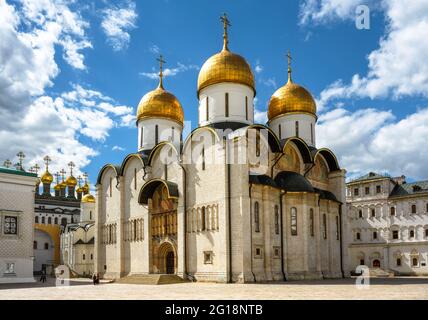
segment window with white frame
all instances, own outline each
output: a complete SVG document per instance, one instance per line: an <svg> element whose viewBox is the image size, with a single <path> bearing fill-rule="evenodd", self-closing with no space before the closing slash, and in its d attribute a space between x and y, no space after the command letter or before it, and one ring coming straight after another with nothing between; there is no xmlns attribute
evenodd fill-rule
<svg viewBox="0 0 428 320"><path fill-rule="evenodd" d="M213 262L213 252L211 251L204 251L204 264L212 264Z"/></svg>
<svg viewBox="0 0 428 320"><path fill-rule="evenodd" d="M10 262L6 263L6 268L4 272L4 274L15 274L15 263L13 262Z"/></svg>
<svg viewBox="0 0 428 320"><path fill-rule="evenodd" d="M17 216L13 216L5 215L3 219L3 234L6 235L17 235L18 233L18 218Z"/></svg>

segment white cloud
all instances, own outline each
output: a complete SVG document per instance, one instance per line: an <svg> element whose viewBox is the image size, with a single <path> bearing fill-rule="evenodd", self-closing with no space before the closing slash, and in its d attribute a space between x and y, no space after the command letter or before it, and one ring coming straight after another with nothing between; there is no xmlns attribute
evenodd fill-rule
<svg viewBox="0 0 428 320"><path fill-rule="evenodd" d="M428 172L426 161L428 157L428 125L428 108L422 109L402 119L397 121L391 111L381 111L374 109L365 109L356 111L352 113L340 108L328 112L320 116L317 127L318 147L328 146L338 155L341 166L346 169L351 176L363 174L369 171L388 172L393 175L399 175L404 174L417 179L426 179Z"/></svg>
<svg viewBox="0 0 428 320"><path fill-rule="evenodd" d="M368 72L364 77L356 73L349 84L345 83L341 80L335 82L324 90L321 94L318 102L321 110L332 100L343 98L381 98L390 97L397 99L406 96L413 96L417 95L428 97L428 61L426 57L428 50L428 37L425 36L428 29L428 2L424 0L416 0L412 1L400 0L389 1L383 0L381 3L385 13L387 23L385 35L380 39L379 48L371 52L368 56ZM337 2L332 0L324 1L320 11L309 11L321 22L327 22L330 17L349 18L346 12L359 1L345 1L347 9L339 14L334 7L325 5ZM313 1L306 1L308 5Z"/></svg>
<svg viewBox="0 0 428 320"><path fill-rule="evenodd" d="M178 61L177 66L178 67L172 68L164 68L163 73L164 77L171 77L175 76L180 73L191 70L199 70L199 66L190 64L191 65L186 65L179 62ZM159 72L153 71L155 72L140 72L140 75L146 77L150 79L158 79L159 77Z"/></svg>
<svg viewBox="0 0 428 320"><path fill-rule="evenodd" d="M120 151L121 152L125 150L125 149L119 146L116 145L112 147L112 151Z"/></svg>
<svg viewBox="0 0 428 320"><path fill-rule="evenodd" d="M154 54L158 54L160 53L160 49L159 46L158 46L154 44L151 47L150 45L149 51Z"/></svg>
<svg viewBox="0 0 428 320"><path fill-rule="evenodd" d="M259 60L257 60L256 63L255 69L254 69L256 73L261 73L263 70L263 66L261 65Z"/></svg>
<svg viewBox="0 0 428 320"><path fill-rule="evenodd" d="M268 120L267 117L267 112L264 110L259 110L258 105L258 99L256 96L254 99L254 122L257 123L262 124L266 124Z"/></svg>
<svg viewBox="0 0 428 320"><path fill-rule="evenodd" d="M105 34L106 34L108 42L116 52L127 48L129 44L131 38L129 32L130 31L136 28L136 23L138 16L135 3L130 1L118 6L113 8L108 8L103 11L103 20L101 26Z"/></svg>

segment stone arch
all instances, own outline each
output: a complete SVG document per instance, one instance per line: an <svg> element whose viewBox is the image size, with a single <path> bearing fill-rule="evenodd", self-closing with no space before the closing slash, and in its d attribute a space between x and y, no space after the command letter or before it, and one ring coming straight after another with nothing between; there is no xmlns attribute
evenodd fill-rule
<svg viewBox="0 0 428 320"><path fill-rule="evenodd" d="M159 273L168 274L177 274L177 251L174 244L169 241L165 241L158 247L157 254L157 267ZM173 255L173 259L171 259L171 254Z"/></svg>

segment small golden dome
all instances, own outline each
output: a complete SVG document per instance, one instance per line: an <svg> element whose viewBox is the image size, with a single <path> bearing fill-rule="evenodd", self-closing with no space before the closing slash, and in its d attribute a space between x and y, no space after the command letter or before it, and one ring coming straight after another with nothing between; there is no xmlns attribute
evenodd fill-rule
<svg viewBox="0 0 428 320"><path fill-rule="evenodd" d="M67 177L67 178L65 182L67 186L73 187L77 185L77 180L74 176L71 176Z"/></svg>
<svg viewBox="0 0 428 320"><path fill-rule="evenodd" d="M255 93L255 83L253 74L250 66L242 56L232 53L225 47L221 52L214 55L207 60L202 67L199 73L198 80L198 95L201 90L211 85L226 82L230 82L242 84L251 87Z"/></svg>
<svg viewBox="0 0 428 320"><path fill-rule="evenodd" d="M177 121L182 125L184 121L184 115L182 107L180 103L176 97L172 94L164 89L161 82L158 87L154 90L147 93L141 100L138 106L137 113L137 121L144 118L165 118Z"/></svg>
<svg viewBox="0 0 428 320"><path fill-rule="evenodd" d="M51 184L53 182L53 178L52 174L51 174L47 171L42 175L41 180L41 182L44 184Z"/></svg>
<svg viewBox="0 0 428 320"><path fill-rule="evenodd" d="M299 85L294 83L293 83L290 78L286 85L280 88L274 93L270 99L268 109L268 119L271 120L278 116L283 115L289 113L306 113L313 114L316 118L316 105L314 100L311 94L303 87Z"/></svg>
<svg viewBox="0 0 428 320"><path fill-rule="evenodd" d="M85 194L89 193L89 184L87 183L86 182L82 188L83 193Z"/></svg>
<svg viewBox="0 0 428 320"><path fill-rule="evenodd" d="M61 188L60 184L58 184L54 186L54 190L57 191L59 191Z"/></svg>
<svg viewBox="0 0 428 320"><path fill-rule="evenodd" d="M78 187L76 190L77 193L83 193L83 188L82 187Z"/></svg>
<svg viewBox="0 0 428 320"><path fill-rule="evenodd" d="M94 196L90 194L87 194L83 196L81 202L86 203L95 203L95 198Z"/></svg>

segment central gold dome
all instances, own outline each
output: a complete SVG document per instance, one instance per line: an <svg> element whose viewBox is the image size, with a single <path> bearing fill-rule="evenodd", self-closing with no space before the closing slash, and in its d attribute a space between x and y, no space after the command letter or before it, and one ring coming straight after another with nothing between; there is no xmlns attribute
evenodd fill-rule
<svg viewBox="0 0 428 320"><path fill-rule="evenodd" d="M198 78L198 95L201 90L211 85L224 82L231 82L246 85L252 88L255 93L255 87L254 76L250 66L242 56L232 53L226 48L221 51L221 52L214 55L205 62L200 71Z"/></svg>
<svg viewBox="0 0 428 320"><path fill-rule="evenodd" d="M41 182L44 184L51 184L53 182L53 178L52 174L49 173L49 171L46 171L41 178Z"/></svg>
<svg viewBox="0 0 428 320"><path fill-rule="evenodd" d="M180 103L176 97L172 94L164 89L161 83L155 90L154 90L144 95L140 102L138 106L137 113L137 121L144 118L165 118L177 121L182 125L184 121L184 115L182 107Z"/></svg>
<svg viewBox="0 0 428 320"><path fill-rule="evenodd" d="M73 176L69 176L66 180L65 182L67 186L73 187L77 185L77 179Z"/></svg>
<svg viewBox="0 0 428 320"><path fill-rule="evenodd" d="M311 94L303 86L293 83L290 78L287 84L277 90L272 96L269 102L268 113L268 119L271 120L278 116L285 114L292 113L306 113L313 114L316 118L316 105L314 100Z"/></svg>

